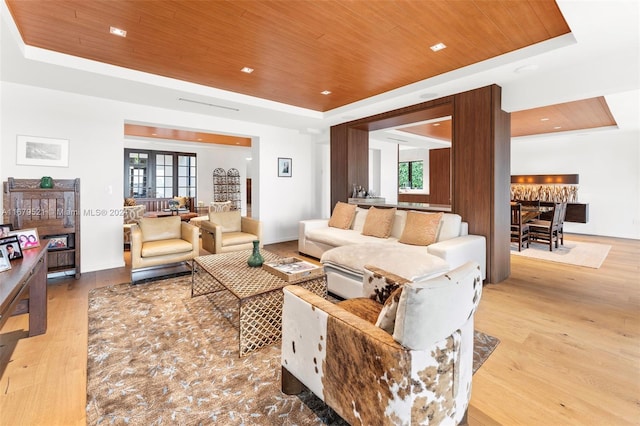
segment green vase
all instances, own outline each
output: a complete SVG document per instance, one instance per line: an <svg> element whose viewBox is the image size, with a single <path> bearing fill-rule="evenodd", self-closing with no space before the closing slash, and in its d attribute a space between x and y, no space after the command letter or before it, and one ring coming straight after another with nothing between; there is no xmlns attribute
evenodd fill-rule
<svg viewBox="0 0 640 426"><path fill-rule="evenodd" d="M259 242L259 240L254 240L253 243L253 250L247 262L250 267L259 267L263 265L264 259L260 253Z"/></svg>
<svg viewBox="0 0 640 426"><path fill-rule="evenodd" d="M46 189L53 188L53 182L52 178L48 176L45 176L41 178L40 183L40 188L44 188Z"/></svg>

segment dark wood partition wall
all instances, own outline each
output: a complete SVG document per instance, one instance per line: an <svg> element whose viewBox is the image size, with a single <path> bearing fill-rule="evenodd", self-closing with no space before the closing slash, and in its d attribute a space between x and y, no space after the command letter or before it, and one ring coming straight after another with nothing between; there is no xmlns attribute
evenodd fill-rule
<svg viewBox="0 0 640 426"><path fill-rule="evenodd" d="M510 271L508 224L509 220L510 176L510 115L501 110L501 87L494 85L384 113L331 127L331 208L339 201L347 201L353 183L366 185L368 181L368 131L449 115L453 116L452 157L452 211L461 215L469 224L470 233L486 236L487 242L487 282L496 283L508 278Z"/></svg>
<svg viewBox="0 0 640 426"><path fill-rule="evenodd" d="M352 184L361 185L367 188L369 180L368 171L369 167L368 162L369 157L368 150L368 131L351 127L346 124L331 127L330 158L331 156L331 211L338 201L346 201L352 194Z"/></svg>
<svg viewBox="0 0 640 426"><path fill-rule="evenodd" d="M494 85L455 95L454 107L452 157L452 169L453 191L452 210L462 216L469 224L470 234L484 235L487 239L487 281L494 283L502 281L510 275L509 203L510 199L510 115L501 110L501 88Z"/></svg>

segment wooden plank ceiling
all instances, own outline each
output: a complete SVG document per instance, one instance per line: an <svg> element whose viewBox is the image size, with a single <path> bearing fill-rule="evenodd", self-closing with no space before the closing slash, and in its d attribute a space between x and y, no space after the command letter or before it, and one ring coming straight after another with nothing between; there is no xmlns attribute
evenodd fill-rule
<svg viewBox="0 0 640 426"><path fill-rule="evenodd" d="M119 66L205 85L319 111L329 110L568 33L570 30L554 0L430 1L406 0L382 1L270 1L258 0L190 1L173 0L143 1L133 0L89 1L7 0L7 4L24 42L29 45ZM126 39L110 34L110 26L127 31ZM435 53L429 47L442 42L448 47ZM240 72L243 67L254 68L251 74Z"/></svg>
<svg viewBox="0 0 640 426"><path fill-rule="evenodd" d="M613 126L618 125L609 109L604 97L593 98L515 112L511 113L511 136L515 137L589 129ZM431 123L424 123L414 126L408 126L397 130L436 139L451 141L451 119Z"/></svg>

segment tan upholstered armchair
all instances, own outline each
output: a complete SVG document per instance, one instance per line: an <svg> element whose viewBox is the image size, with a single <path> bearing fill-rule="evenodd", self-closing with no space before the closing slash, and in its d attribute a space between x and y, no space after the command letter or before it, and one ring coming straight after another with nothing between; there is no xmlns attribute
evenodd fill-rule
<svg viewBox="0 0 640 426"><path fill-rule="evenodd" d="M481 272L478 264L470 262L441 276L420 282L411 282L379 270L366 269L364 278L373 298L348 299L335 305L298 286L285 286L282 331L282 391L288 394L300 393L303 384L351 425L388 424L392 425L457 424L466 421L466 412L470 400L473 358L474 313L480 300L482 288ZM377 300L390 294L383 306Z"/></svg>
<svg viewBox="0 0 640 426"><path fill-rule="evenodd" d="M242 217L239 209L225 212L209 212L209 220L200 222L200 228L202 232L202 241L203 249L213 254L252 249L254 240L260 240L260 247L263 247L262 236L262 225L260 221L247 217Z"/></svg>
<svg viewBox="0 0 640 426"><path fill-rule="evenodd" d="M190 260L199 255L199 242L198 229L192 225L182 221L179 216L168 216L156 218L140 218L138 225L133 226L131 230L131 246L132 280L135 272L141 269L183 262Z"/></svg>

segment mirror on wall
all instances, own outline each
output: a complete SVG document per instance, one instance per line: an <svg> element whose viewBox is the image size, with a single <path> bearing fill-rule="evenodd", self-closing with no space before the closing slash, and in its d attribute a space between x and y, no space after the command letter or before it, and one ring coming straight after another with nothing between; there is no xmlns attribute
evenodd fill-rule
<svg viewBox="0 0 640 426"><path fill-rule="evenodd" d="M450 114L431 118L416 122L408 123L369 132L370 145L374 140L376 144L388 144L395 147L397 154L397 159L390 167L394 168L393 172L395 184L393 189L396 193L398 202L428 203L432 204L451 205L451 164L452 118Z"/></svg>

